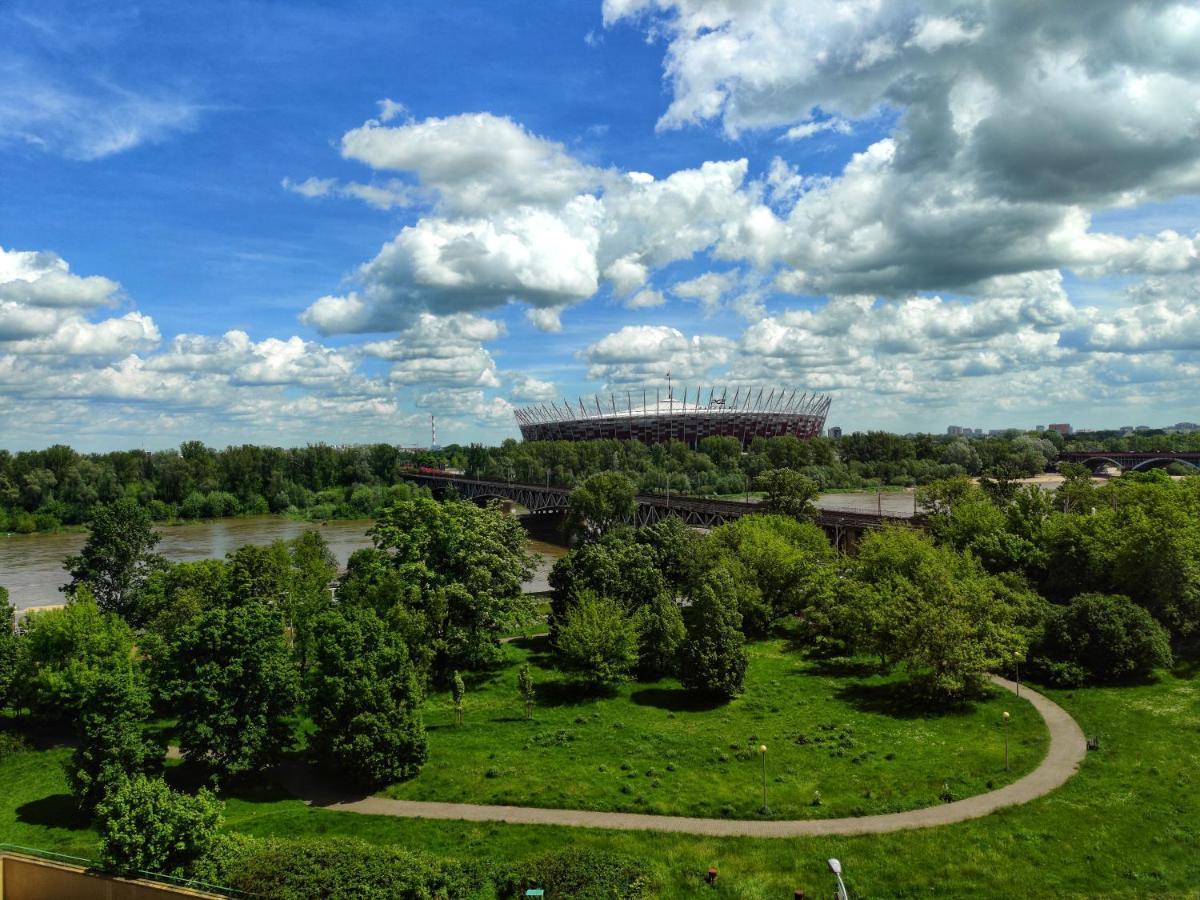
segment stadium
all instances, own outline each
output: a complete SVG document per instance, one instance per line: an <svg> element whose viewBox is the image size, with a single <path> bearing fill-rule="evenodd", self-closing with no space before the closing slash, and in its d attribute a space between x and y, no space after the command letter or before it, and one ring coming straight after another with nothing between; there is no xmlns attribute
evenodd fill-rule
<svg viewBox="0 0 1200 900"><path fill-rule="evenodd" d="M706 436L727 436L737 438L745 449L754 438L792 435L803 440L821 435L832 398L795 389L737 388L731 397L727 388L710 388L706 397L701 387L693 394L686 387L678 398L669 385L664 397L660 389L614 392L604 399L598 393L586 403L581 397L576 404L565 399L562 406L552 403L518 409L514 412L524 441L563 440L576 441L602 439L636 440L649 444L678 440L693 448Z"/></svg>

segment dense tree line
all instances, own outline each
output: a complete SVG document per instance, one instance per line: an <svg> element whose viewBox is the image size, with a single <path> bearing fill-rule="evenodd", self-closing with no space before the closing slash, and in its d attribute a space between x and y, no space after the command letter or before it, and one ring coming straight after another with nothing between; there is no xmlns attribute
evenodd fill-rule
<svg viewBox="0 0 1200 900"><path fill-rule="evenodd" d="M803 441L790 437L755 439L745 454L734 438L706 437L693 449L679 442L656 445L617 440L528 442L507 440L497 447L452 445L435 451L403 451L391 444L332 446L320 444L290 449L245 445L216 450L194 440L174 450L81 454L61 444L41 451L0 452L0 533L44 531L85 522L94 506L127 498L147 508L155 520L216 518L241 514L283 513L318 519L370 517L389 503L412 496L400 477L406 465L458 468L480 477L573 486L602 471L623 471L639 492L730 496L750 489L766 470L789 468L811 479L822 489L849 489L924 484L949 477L999 472L1022 477L1043 472L1060 450L1200 450L1200 432L1094 432L1063 436L1055 432L1022 433L1014 430L1000 435L973 437L869 432Z"/></svg>
<svg viewBox="0 0 1200 900"><path fill-rule="evenodd" d="M899 436L881 431L802 441L790 436L754 439L744 454L739 441L729 437L704 437L694 450L679 442L652 445L620 440L520 442L509 440L496 447L471 447L454 451L455 458L465 455L467 473L489 479L576 485L601 472L620 472L630 478L639 494L735 495L754 489L759 477L771 470L790 470L813 480L820 489L849 489L922 484L962 474L973 475L995 470L1030 476L1044 471L1061 446L1061 435L1012 433L1002 437L972 438L925 435Z"/></svg>
<svg viewBox="0 0 1200 900"><path fill-rule="evenodd" d="M411 496L411 489L400 481L402 466L431 461L421 454L408 454L389 444L335 447L321 444L289 449L243 445L217 450L191 440L176 450L153 451L135 450L84 455L60 444L41 451L0 452L0 533L44 531L85 522L95 507L126 499L148 510L154 520L218 518L231 515L276 513L303 515L313 519L370 517L386 504ZM438 461L455 458L452 452L438 457Z"/></svg>

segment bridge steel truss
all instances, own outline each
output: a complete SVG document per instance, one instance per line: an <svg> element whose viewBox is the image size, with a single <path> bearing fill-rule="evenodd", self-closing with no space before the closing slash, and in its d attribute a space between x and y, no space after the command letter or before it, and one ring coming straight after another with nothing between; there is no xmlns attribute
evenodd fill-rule
<svg viewBox="0 0 1200 900"><path fill-rule="evenodd" d="M571 489L562 486L477 479L462 476L403 473L405 479L441 492L451 487L461 498L474 500L499 499L511 501L524 507L534 514L552 514L566 512ZM680 517L689 527L712 528L757 511L756 505L735 501L711 500L695 498L640 495L636 497L637 505L631 524L638 526L650 525L670 516ZM845 534L892 525L911 526L916 523L909 517L884 515L849 510L819 509L817 523L825 528L838 547L843 546Z"/></svg>
<svg viewBox="0 0 1200 900"><path fill-rule="evenodd" d="M1105 462L1122 471L1136 471L1153 467L1157 465L1178 462L1200 470L1200 451L1128 451L1116 452L1094 451L1063 451L1058 454L1058 462L1078 463L1097 471Z"/></svg>

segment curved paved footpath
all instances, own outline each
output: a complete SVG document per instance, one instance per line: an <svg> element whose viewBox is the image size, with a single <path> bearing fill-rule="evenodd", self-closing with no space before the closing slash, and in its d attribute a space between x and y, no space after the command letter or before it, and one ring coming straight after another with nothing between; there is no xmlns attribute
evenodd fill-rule
<svg viewBox="0 0 1200 900"><path fill-rule="evenodd" d="M1080 727L1062 708L1037 692L1024 687L1020 695L1031 702L1046 723L1051 741L1046 757L1036 769L1015 782L997 790L950 803L900 813L845 818L801 820L730 820L597 811L396 800L374 796L352 799L331 793L329 788L296 774L285 780L286 786L312 806L338 811L385 816L447 820L494 821L517 824L548 825L626 830L642 830L718 836L785 837L879 833L949 824L985 816L1000 808L1026 803L1058 788L1074 774L1086 753L1086 742ZM1016 694L1017 684L994 675L992 681Z"/></svg>

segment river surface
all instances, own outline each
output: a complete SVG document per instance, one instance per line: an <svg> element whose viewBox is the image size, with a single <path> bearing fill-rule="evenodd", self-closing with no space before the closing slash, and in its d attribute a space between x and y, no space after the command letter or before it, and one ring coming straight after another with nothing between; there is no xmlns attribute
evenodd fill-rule
<svg viewBox="0 0 1200 900"><path fill-rule="evenodd" d="M268 516L216 520L211 522L157 527L162 539L156 550L171 561L189 561L222 557L243 544L266 545L278 539L293 539L308 530L319 530L342 568L353 551L372 545L366 534L371 520L335 520L320 524ZM18 609L61 603L63 598L58 588L70 580L62 566L65 557L79 552L86 539L86 533L0 536L0 585L8 589L11 601ZM544 540L530 540L529 549L538 556L537 571L524 587L527 593L548 590L547 576L554 561L567 550Z"/></svg>

